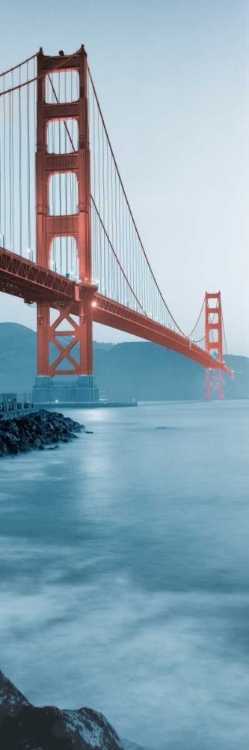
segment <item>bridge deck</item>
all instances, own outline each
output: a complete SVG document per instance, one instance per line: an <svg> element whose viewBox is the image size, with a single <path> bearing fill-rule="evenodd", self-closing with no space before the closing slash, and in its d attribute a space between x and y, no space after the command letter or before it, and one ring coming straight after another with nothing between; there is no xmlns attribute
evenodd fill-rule
<svg viewBox="0 0 249 750"><path fill-rule="evenodd" d="M115 301L109 299L99 294L96 287L76 283L50 270L45 269L30 261L5 249L0 246L0 291L22 298L29 303L42 301L57 304L64 306L71 304L71 313L79 315L79 304L91 288L95 294L94 298L96 305L92 307L92 317L94 322L120 330L157 344L181 354L207 368L218 369L231 376L231 372L224 362L215 361L210 355L187 338L147 317Z"/></svg>

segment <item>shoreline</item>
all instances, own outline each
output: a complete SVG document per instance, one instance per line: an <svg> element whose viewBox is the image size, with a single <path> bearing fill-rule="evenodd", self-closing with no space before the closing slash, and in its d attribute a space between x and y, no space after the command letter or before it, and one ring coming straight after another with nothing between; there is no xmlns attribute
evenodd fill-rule
<svg viewBox="0 0 249 750"><path fill-rule="evenodd" d="M0 458L17 455L37 450L53 450L59 447L59 443L66 443L78 437L78 433L85 431L85 426L58 412L42 409L23 414L17 414L14 416L0 418Z"/></svg>

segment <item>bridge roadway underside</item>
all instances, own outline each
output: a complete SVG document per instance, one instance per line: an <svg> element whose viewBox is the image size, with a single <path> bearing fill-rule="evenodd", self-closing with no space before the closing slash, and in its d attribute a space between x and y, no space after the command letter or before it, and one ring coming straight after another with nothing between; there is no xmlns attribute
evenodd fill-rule
<svg viewBox="0 0 249 750"><path fill-rule="evenodd" d="M89 298L89 291L92 291L91 314L94 322L120 330L172 350L198 363L206 368L219 369L231 376L231 372L224 363L215 361L209 354L183 336L139 313L99 294L96 287L89 287L89 285L77 284L72 281L49 270L45 269L30 261L5 249L0 247L0 292L6 293L22 298L26 303L47 302L52 306L71 307L71 312L79 316L80 303Z"/></svg>

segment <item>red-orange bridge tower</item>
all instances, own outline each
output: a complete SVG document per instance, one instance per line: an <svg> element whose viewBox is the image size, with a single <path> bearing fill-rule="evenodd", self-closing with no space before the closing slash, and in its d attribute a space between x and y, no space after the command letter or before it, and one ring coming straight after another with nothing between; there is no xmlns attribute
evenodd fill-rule
<svg viewBox="0 0 249 750"><path fill-rule="evenodd" d="M218 361L223 362L223 339L225 336L223 321L221 299L221 293L206 293L205 298L205 350L210 353L212 357ZM206 385L205 396L206 400L211 400L214 394L218 397L219 400L224 400L225 396L224 394L223 377L222 371L211 367L206 369Z"/></svg>

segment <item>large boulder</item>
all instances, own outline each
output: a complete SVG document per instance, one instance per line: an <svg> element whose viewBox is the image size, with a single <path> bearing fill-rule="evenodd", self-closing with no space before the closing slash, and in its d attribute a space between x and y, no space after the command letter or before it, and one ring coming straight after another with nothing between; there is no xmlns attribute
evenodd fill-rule
<svg viewBox="0 0 249 750"><path fill-rule="evenodd" d="M0 671L0 750L120 750L122 746L118 736L113 728L103 715L89 708L81 708L77 710L61 710L55 707L47 706L39 708L32 705Z"/></svg>
<svg viewBox="0 0 249 750"><path fill-rule="evenodd" d="M27 699L23 695L3 673L0 669L0 727L4 716L13 717L20 713L23 707L26 707L31 705ZM2 747L0 742L0 748Z"/></svg>

